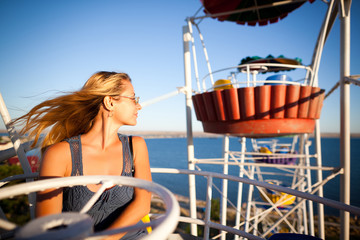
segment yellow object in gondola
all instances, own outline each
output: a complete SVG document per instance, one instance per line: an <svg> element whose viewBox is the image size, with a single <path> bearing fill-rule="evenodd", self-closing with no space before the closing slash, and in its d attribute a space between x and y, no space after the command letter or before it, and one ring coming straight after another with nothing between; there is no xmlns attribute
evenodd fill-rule
<svg viewBox="0 0 360 240"><path fill-rule="evenodd" d="M265 189L265 193L268 198L274 203L276 203L282 198L280 207L281 206L294 204L293 203L295 202L296 196L291 195L286 193L276 191L268 189ZM267 201L263 194L260 194L263 201L267 202ZM269 181L267 182L271 184L276 184L276 183Z"/></svg>
<svg viewBox="0 0 360 240"><path fill-rule="evenodd" d="M264 146L260 148L260 153L264 153L271 154L273 153L268 149L269 148Z"/></svg>
<svg viewBox="0 0 360 240"><path fill-rule="evenodd" d="M214 84L214 90L226 89L230 89L233 88L233 85L232 85L230 80L226 79L221 79L217 80Z"/></svg>
<svg viewBox="0 0 360 240"><path fill-rule="evenodd" d="M143 223L149 223L150 222L150 218L149 215L144 216L142 219L141 219ZM150 227L145 228L147 229L148 233L151 233L152 232L152 228Z"/></svg>

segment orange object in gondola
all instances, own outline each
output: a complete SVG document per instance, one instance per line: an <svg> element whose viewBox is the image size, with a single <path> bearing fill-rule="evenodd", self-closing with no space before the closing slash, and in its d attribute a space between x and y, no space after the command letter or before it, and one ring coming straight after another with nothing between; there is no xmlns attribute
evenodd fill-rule
<svg viewBox="0 0 360 240"><path fill-rule="evenodd" d="M226 134L256 138L257 137L269 137L293 134L312 133L315 126L315 120L319 119L324 97L324 90L317 87L294 85L262 85L264 86L224 89L194 95L193 98L197 119L201 121L205 132L213 133Z"/></svg>

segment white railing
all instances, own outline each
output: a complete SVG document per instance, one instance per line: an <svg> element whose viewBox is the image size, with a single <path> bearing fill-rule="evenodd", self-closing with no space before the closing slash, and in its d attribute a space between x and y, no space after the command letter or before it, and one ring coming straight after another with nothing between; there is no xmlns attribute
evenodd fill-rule
<svg viewBox="0 0 360 240"><path fill-rule="evenodd" d="M151 170L153 174L182 174L187 175L202 176L207 179L206 200L205 215L204 219L198 219L187 217L180 217L179 221L193 224L202 225L204 226L204 239L209 239L209 229L212 228L230 233L250 239L265 239L265 236L258 236L236 229L237 226L232 227L221 225L210 220L211 203L212 195L213 178L226 179L230 181L252 185L281 192L301 198L296 204L293 209L283 216L282 220L289 216L295 209L300 207L304 200L308 200L328 206L333 208L351 213L360 216L360 208L352 206L330 199L318 196L314 194L318 189L330 179L326 179L323 183L314 187L310 193L303 192L286 187L246 178L205 171L198 171L181 169L163 168L152 168ZM276 203L270 208L272 209L276 208L280 203ZM240 223L241 227L244 223Z"/></svg>
<svg viewBox="0 0 360 240"><path fill-rule="evenodd" d="M319 203L360 216L360 208L350 206L340 202L318 196L312 194L316 191L316 187L312 193L307 193L285 187L245 178L218 173L202 171L166 168L151 168L152 174L178 174L200 176L207 178L205 215L204 219L196 219L188 217L178 217L179 211L179 205L171 192L158 184L134 178L109 176L91 176L69 177L58 179L43 180L27 183L17 185L0 189L0 199L9 198L22 194L26 194L50 188L58 188L68 186L94 184L116 184L125 185L143 188L156 194L163 200L166 207L166 213L147 224L142 224L110 231L104 231L99 234L93 235L89 239L119 232L143 228L149 226L154 228L153 233L147 236L146 239L165 239L175 229L178 220L182 222L200 225L204 226L204 239L209 239L210 228L216 229L250 239L264 239L263 236L257 236L252 234L235 228L240 226L231 227L219 224L210 220L213 179L217 178L252 185L286 193L300 198L303 200L310 200ZM0 223L0 227L9 230L14 230L17 226L3 219ZM278 204L271 207L276 208ZM296 205L300 206L301 202Z"/></svg>
<svg viewBox="0 0 360 240"><path fill-rule="evenodd" d="M297 85L307 85L309 81L307 76L309 76L312 74L312 70L309 66L297 65L286 64L276 63L247 63L249 64L244 64L230 67L217 70L211 72L207 74L201 79L201 83L202 89L199 89L200 92L213 90L214 82L211 77L215 74L221 73L225 71L241 69L241 71L235 74L242 73L247 75L244 81L233 81L232 84L237 85L255 86L262 83L279 83ZM306 71L304 78L299 81L293 81L271 80L257 80L256 77L257 74L266 71L270 67L277 67L286 68L294 70L297 69L301 69ZM207 78L210 78L211 87L208 88L206 85ZM199 82L197 85L200 86Z"/></svg>
<svg viewBox="0 0 360 240"><path fill-rule="evenodd" d="M179 206L173 194L167 189L156 183L135 178L115 176L77 176L75 177L68 177L36 181L34 182L24 183L0 189L0 200L16 196L45 190L51 188L59 188L69 186L95 184L101 184L106 186L111 185L123 185L142 188L158 195L165 204L166 210L164 214L148 223L135 225L112 230L107 230L87 236L87 239L99 239L111 234L141 229L151 226L154 230L143 239L159 240L157 239L166 239L170 233L172 233L177 226L179 214ZM17 225L3 219L0 223L0 227L9 231L15 230L21 234L21 227L19 231ZM40 237L44 237L41 239L47 239L46 234L56 234L56 230L47 231L46 226L43 226L44 233L33 232L33 238L28 239L36 239ZM89 201L91 206L105 189L101 188ZM42 218L38 218L28 223L37 225L37 221L41 221ZM60 221L59 219L54 219L60 226L64 225L64 221ZM89 206L85 206L82 212L86 212ZM59 217L59 215L54 215L54 218ZM51 225L52 229L57 226ZM60 232L64 228L59 228ZM78 234L78 232L74 232L74 234Z"/></svg>

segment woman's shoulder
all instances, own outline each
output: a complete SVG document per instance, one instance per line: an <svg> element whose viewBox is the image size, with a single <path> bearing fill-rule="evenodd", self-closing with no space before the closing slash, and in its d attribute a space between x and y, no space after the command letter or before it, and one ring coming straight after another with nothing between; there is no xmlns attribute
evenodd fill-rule
<svg viewBox="0 0 360 240"><path fill-rule="evenodd" d="M64 141L53 144L46 149L45 154L52 154L50 155L57 154L66 154L67 152L70 153L69 143L65 141Z"/></svg>
<svg viewBox="0 0 360 240"><path fill-rule="evenodd" d="M145 139L143 137L139 136L132 136L133 141L136 142L141 142L145 143Z"/></svg>
<svg viewBox="0 0 360 240"><path fill-rule="evenodd" d="M148 151L147 147L146 142L143 137L137 136L133 136L132 144L133 146L134 157L135 161L140 158L141 159L148 159Z"/></svg>
<svg viewBox="0 0 360 240"><path fill-rule="evenodd" d="M143 137L139 136L131 135L127 135L119 133L118 134L119 138L121 139L128 138L130 141L130 137L133 144L141 143L145 143L145 141Z"/></svg>
<svg viewBox="0 0 360 240"><path fill-rule="evenodd" d="M69 143L65 142L59 142L48 147L44 153L42 161L42 168L47 170L48 173L52 172L56 172L61 173L60 176L62 176L68 174L69 169L68 169L71 165L71 153L69 145Z"/></svg>
<svg viewBox="0 0 360 240"><path fill-rule="evenodd" d="M146 143L144 138L140 136L131 136L132 140L131 141L134 148L141 148L146 147Z"/></svg>

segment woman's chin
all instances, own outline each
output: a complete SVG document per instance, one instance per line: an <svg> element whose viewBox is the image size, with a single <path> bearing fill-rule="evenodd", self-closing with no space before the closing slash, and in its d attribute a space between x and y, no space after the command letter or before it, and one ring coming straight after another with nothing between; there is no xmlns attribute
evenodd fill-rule
<svg viewBox="0 0 360 240"><path fill-rule="evenodd" d="M132 126L136 126L137 125L137 121L132 122L125 125Z"/></svg>

